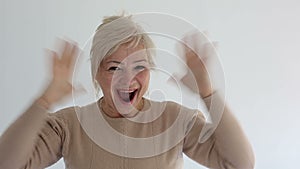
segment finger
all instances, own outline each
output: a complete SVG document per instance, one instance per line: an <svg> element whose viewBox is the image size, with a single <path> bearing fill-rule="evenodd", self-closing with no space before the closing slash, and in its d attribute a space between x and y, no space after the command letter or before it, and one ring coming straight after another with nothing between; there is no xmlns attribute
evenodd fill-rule
<svg viewBox="0 0 300 169"><path fill-rule="evenodd" d="M192 42L190 38L191 37L186 37L188 36L185 37L182 39L184 52L187 53L192 51Z"/></svg>
<svg viewBox="0 0 300 169"><path fill-rule="evenodd" d="M194 62L198 62L199 58L200 59L196 53L192 50L187 50L189 51L185 51L185 57L187 65L193 64Z"/></svg>
<svg viewBox="0 0 300 169"><path fill-rule="evenodd" d="M202 32L198 30L193 30L189 32L188 32L183 39L183 41L185 41L188 46L195 51L196 51L200 50L200 47L204 44L209 42L209 35L208 31L204 31Z"/></svg>
<svg viewBox="0 0 300 169"><path fill-rule="evenodd" d="M194 38L189 36L190 37L186 37L184 46L184 52L186 60L194 59L198 58L198 56L197 51L199 54L199 48L200 46L198 41L197 43L197 39Z"/></svg>
<svg viewBox="0 0 300 169"><path fill-rule="evenodd" d="M76 60L78 55L78 44L76 42L69 38L68 37L64 37L65 41L66 42L68 43L70 48L69 49L69 50L68 56L66 62L68 67L72 66Z"/></svg>
<svg viewBox="0 0 300 169"><path fill-rule="evenodd" d="M49 57L49 61L51 62L52 68L53 70L55 66L58 66L59 62L58 64L59 60L59 58L58 54L54 51L47 49L45 49L45 51L48 57Z"/></svg>
<svg viewBox="0 0 300 169"><path fill-rule="evenodd" d="M45 55L47 57L46 61L47 60L46 64L48 72L49 70L48 74L51 76L49 77L53 77L54 73L54 68L57 64L58 57L57 53L49 49L44 49Z"/></svg>
<svg viewBox="0 0 300 169"><path fill-rule="evenodd" d="M63 44L63 48L61 56L61 63L65 65L66 66L68 66L70 61L71 53L73 47L72 44L65 40L62 40Z"/></svg>
<svg viewBox="0 0 300 169"><path fill-rule="evenodd" d="M69 40L64 40L64 42L66 46L62 55L62 61L69 70L73 70L74 66L78 56L79 50L78 46L76 42L68 39Z"/></svg>
<svg viewBox="0 0 300 169"><path fill-rule="evenodd" d="M72 49L70 55L68 59L69 59L68 61L68 65L67 65L70 70L73 70L76 62L78 58L79 51L80 51L78 46L75 44L73 44Z"/></svg>
<svg viewBox="0 0 300 169"><path fill-rule="evenodd" d="M210 60L216 58L217 52L218 42L216 41L214 41L210 43L205 43L207 44L203 45L203 56L201 56L201 59L204 60Z"/></svg>

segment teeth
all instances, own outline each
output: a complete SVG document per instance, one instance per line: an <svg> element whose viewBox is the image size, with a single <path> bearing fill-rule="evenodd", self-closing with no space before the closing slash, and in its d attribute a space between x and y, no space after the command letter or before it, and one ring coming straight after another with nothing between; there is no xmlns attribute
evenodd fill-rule
<svg viewBox="0 0 300 169"><path fill-rule="evenodd" d="M130 102L133 98L135 95L135 93L134 92L138 90L136 89L131 89L127 90L129 89L125 90L127 89L123 90L125 89L121 89L119 90L118 91L119 95L122 100L126 102Z"/></svg>
<svg viewBox="0 0 300 169"><path fill-rule="evenodd" d="M119 90L119 92L126 93L131 93L135 91L136 90Z"/></svg>

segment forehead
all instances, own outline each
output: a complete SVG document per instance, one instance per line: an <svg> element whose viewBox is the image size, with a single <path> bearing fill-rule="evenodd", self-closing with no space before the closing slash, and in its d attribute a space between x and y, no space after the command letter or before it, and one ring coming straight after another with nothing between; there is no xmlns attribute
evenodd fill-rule
<svg viewBox="0 0 300 169"><path fill-rule="evenodd" d="M135 47L130 47L129 44L121 44L118 49L113 53L109 56L104 58L104 61L113 61L126 62L138 60L143 59L148 60L147 58L147 54L145 49L143 45L141 44L140 44Z"/></svg>

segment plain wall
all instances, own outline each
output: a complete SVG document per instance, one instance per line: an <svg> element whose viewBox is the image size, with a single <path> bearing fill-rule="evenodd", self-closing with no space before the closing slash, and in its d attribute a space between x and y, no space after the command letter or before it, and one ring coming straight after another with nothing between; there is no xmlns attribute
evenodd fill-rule
<svg viewBox="0 0 300 169"><path fill-rule="evenodd" d="M208 30L214 39L219 41L219 52L225 74L226 84L226 95L228 103L241 123L255 151L257 169L293 169L297 167L300 154L300 137L299 133L300 125L299 120L300 116L299 101L300 93L298 89L300 85L299 68L300 44L300 31L299 12L300 2L295 0L278 1L264 0L242 1L236 0L221 1L211 0L188 0L182 1L167 0L163 1L157 0L134 0L130 1L120 0L105 1L101 0L62 0L41 1L35 0L22 1L12 0L0 0L0 14L0 70L1 75L0 92L0 134L4 131L40 93L44 86L48 69L46 56L42 48L52 48L56 37L68 37L83 45L101 21L102 17L107 15L116 14L123 9L131 13L142 12L160 12L167 13L184 18L194 24L201 30ZM203 168L186 158L185 168ZM59 163L49 168L63 168L63 162Z"/></svg>

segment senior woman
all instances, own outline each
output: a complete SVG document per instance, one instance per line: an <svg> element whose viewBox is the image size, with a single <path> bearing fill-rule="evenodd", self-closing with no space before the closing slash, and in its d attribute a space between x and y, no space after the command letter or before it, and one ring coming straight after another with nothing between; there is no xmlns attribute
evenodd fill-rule
<svg viewBox="0 0 300 169"><path fill-rule="evenodd" d="M205 125L205 117L197 110L192 110L173 102L155 102L143 97L148 87L150 76L150 70L154 65L150 48L154 48L152 41L139 25L132 21L131 17L125 16L112 16L104 19L102 24L98 27L93 39L91 53L92 75L95 81L95 88L103 92L103 96L95 103L78 109L87 111L85 115L95 111L88 106L95 105L99 106L100 112L95 112L102 115L109 126L123 135L128 135L127 139L111 139L110 133L100 132L108 129L93 127L89 129L94 131L95 138L89 135L89 130L85 128L74 107L67 108L51 114L47 112L50 107L71 93L74 88L70 82L76 58L79 51L75 44L65 42L63 51L60 55L52 51L53 61L52 79L44 92L5 132L0 139L0 169L31 169L44 168L51 165L63 157L67 169L118 169L122 168L167 169L182 168L182 152L198 163L210 168L223 169L247 169L254 168L254 156L251 147L237 121L226 107L225 107L220 123L209 138L204 142L199 142L200 134ZM186 52L187 64L195 76L200 97L203 98L209 108L211 97L217 93L212 88L207 74L201 61L193 51L189 50ZM177 123L178 129L184 128L182 138L173 144L172 141L178 138L173 135L169 135L159 142L150 142L133 147L129 145L129 138L153 138L171 127L180 111L191 118L187 118L187 123ZM145 123L141 123L131 120L138 116L155 114L159 105L164 105L162 113L152 121ZM97 138L111 143L119 153L97 144ZM145 155L147 149L156 149ZM172 146L166 149L162 145ZM132 155L133 150L136 156Z"/></svg>

